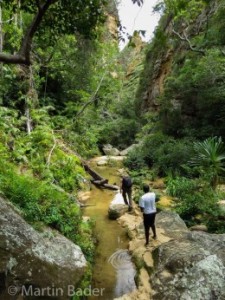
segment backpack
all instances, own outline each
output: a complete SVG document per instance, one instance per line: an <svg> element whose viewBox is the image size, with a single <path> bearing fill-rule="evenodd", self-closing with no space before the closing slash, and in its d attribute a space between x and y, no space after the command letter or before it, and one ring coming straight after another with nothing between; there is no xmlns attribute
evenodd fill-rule
<svg viewBox="0 0 225 300"><path fill-rule="evenodd" d="M132 185L132 181L130 177L123 177L122 182L122 187L125 188L130 188Z"/></svg>

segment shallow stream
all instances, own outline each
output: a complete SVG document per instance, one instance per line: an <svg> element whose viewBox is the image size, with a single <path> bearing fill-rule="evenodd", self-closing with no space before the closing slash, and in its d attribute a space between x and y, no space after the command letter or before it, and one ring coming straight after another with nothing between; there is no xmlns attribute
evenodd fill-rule
<svg viewBox="0 0 225 300"><path fill-rule="evenodd" d="M95 232L98 242L96 252L92 288L102 289L101 295L88 297L89 300L96 300L98 299L111 300L135 289L134 277L135 275L135 270L129 254L127 250L128 244L128 240L125 229L121 228L116 221L108 219L108 208L116 193L115 191L97 189L94 185L91 194L91 198L87 204L90 205L85 208L84 215L91 217L95 222ZM120 178L117 173L119 166L109 167L96 167L96 165L92 165L97 172L105 178L109 179L109 183L119 185L120 182Z"/></svg>

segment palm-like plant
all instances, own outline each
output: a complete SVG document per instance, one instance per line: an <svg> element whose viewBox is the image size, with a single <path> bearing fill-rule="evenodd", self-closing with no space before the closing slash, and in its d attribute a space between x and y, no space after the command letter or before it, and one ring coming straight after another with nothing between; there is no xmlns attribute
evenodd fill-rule
<svg viewBox="0 0 225 300"><path fill-rule="evenodd" d="M201 142L196 142L194 143L194 147L195 155L191 161L192 165L201 167L202 171L207 175L210 177L210 181L211 185L214 189L216 188L218 184L219 176L223 174L225 170L225 149L224 144L221 137L211 137Z"/></svg>

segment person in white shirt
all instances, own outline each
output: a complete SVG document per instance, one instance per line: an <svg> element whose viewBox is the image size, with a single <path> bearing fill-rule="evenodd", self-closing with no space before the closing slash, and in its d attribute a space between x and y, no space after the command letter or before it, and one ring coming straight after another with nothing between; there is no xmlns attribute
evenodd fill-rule
<svg viewBox="0 0 225 300"><path fill-rule="evenodd" d="M156 203L155 205L156 199L156 195L154 192L150 192L150 189L148 185L144 185L143 188L143 190L145 194L140 198L139 202L139 206L142 212L143 212L143 216L145 232L145 236L146 242L145 246L147 246L149 243L149 236L150 228L152 229L153 233L153 238L156 239L155 217L156 213Z"/></svg>

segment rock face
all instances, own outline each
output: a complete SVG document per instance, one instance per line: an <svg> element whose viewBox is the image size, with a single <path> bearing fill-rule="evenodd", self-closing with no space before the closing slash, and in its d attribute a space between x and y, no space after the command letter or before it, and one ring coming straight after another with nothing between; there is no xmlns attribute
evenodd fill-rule
<svg viewBox="0 0 225 300"><path fill-rule="evenodd" d="M152 232L150 239L150 247L146 249L144 246L145 240L143 226L143 219L141 215L136 216L126 214L119 218L120 225L128 227L129 235L132 239L129 245L129 250L132 254L133 258L142 266L140 270L138 280L139 284L137 290L118 299L123 300L149 299L160 300L191 300L195 299L200 300L225 300L225 234L211 234L200 231L190 231L186 226L182 219L175 213L168 211L162 211L156 215L156 222L157 240L152 239Z"/></svg>
<svg viewBox="0 0 225 300"><path fill-rule="evenodd" d="M176 299L187 300L197 299L201 300L220 299L225 299L225 234L210 234L196 231L192 232L186 230L182 223L177 223L178 215L167 212L162 214L159 218L157 225L163 228L167 235L174 238L154 249L152 253L154 260L154 271L151 277L151 282L153 291L153 298L158 300L165 299L172 300Z"/></svg>
<svg viewBox="0 0 225 300"><path fill-rule="evenodd" d="M76 285L84 273L86 266L86 261L81 249L63 236L49 229L42 233L37 232L28 224L24 220L14 209L12 205L0 198L0 208L1 212L0 217L0 276L1 280L0 289L0 299L17 299L21 293L24 294L24 287L32 289L43 289L41 295L46 297L45 298L58 289L58 296L53 299L68 299L68 287ZM8 290L9 286L15 286L14 298L9 295ZM46 295L48 286L50 291ZM25 297L19 299L27 299Z"/></svg>

